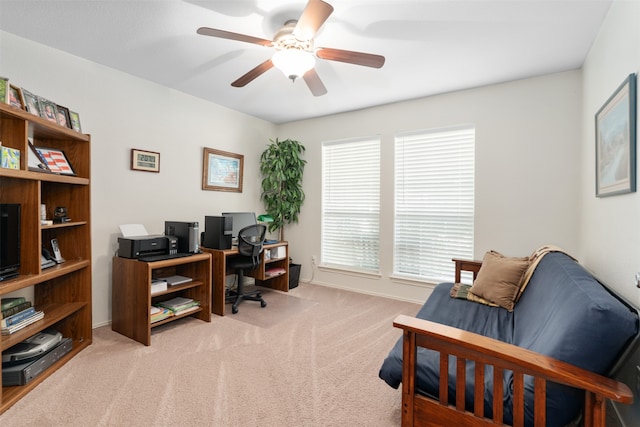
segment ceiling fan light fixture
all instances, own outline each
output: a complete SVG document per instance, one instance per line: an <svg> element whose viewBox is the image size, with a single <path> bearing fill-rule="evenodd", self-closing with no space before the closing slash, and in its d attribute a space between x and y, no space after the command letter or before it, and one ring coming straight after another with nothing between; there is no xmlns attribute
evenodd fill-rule
<svg viewBox="0 0 640 427"><path fill-rule="evenodd" d="M272 57L272 61L275 67L281 70L285 76L289 78L293 81L297 78L301 77L309 70L315 66L315 57L311 53L295 48L290 48L277 51Z"/></svg>

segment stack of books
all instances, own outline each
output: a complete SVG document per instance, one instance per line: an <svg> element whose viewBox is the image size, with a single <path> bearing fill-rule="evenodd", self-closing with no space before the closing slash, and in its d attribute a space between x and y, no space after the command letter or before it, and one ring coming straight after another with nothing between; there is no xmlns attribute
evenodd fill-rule
<svg viewBox="0 0 640 427"><path fill-rule="evenodd" d="M173 316L173 312L170 310L166 308L154 306L151 306L151 313L150 311L151 316L150 323L154 323L167 318Z"/></svg>
<svg viewBox="0 0 640 427"><path fill-rule="evenodd" d="M0 302L0 307L2 311L2 318L0 321L0 331L2 335L9 335L43 318L45 314L41 311L36 311L32 304L23 297L16 297L12 298L3 298Z"/></svg>
<svg viewBox="0 0 640 427"><path fill-rule="evenodd" d="M163 308L170 310L175 316L187 313L191 311L195 311L200 305L199 301L194 300L190 298L180 297L176 297L166 301L158 302L156 305Z"/></svg>

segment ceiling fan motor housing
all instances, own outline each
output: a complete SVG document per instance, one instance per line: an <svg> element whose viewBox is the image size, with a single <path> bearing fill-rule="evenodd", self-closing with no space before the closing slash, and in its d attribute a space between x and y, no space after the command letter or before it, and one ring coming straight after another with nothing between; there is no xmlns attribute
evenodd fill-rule
<svg viewBox="0 0 640 427"><path fill-rule="evenodd" d="M285 23L283 27L277 31L274 37L273 42L274 47L279 50L293 49L297 49L309 52L313 52L313 39L305 40L298 40L293 33L298 21L296 20L290 20Z"/></svg>

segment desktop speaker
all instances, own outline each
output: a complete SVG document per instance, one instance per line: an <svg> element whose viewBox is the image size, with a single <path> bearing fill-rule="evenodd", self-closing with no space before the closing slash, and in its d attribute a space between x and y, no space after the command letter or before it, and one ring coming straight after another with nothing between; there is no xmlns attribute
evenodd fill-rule
<svg viewBox="0 0 640 427"><path fill-rule="evenodd" d="M178 237L178 253L199 253L199 226L198 222L187 222L165 221L165 235Z"/></svg>
<svg viewBox="0 0 640 427"><path fill-rule="evenodd" d="M205 216L205 230L202 237L202 246L211 249L231 249L232 243L233 218L228 216Z"/></svg>

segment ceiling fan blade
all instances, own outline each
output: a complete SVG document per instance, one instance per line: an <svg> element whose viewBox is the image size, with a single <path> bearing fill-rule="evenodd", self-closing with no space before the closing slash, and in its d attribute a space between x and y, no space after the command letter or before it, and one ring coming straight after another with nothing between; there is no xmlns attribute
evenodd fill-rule
<svg viewBox="0 0 640 427"><path fill-rule="evenodd" d="M318 48L315 53L317 57L327 60L337 61L375 68L381 68L385 62L385 57L380 55L371 54L359 52L328 48Z"/></svg>
<svg viewBox="0 0 640 427"><path fill-rule="evenodd" d="M310 69L302 76L305 82L314 96L321 96L327 93L327 90L320 78L315 69Z"/></svg>
<svg viewBox="0 0 640 427"><path fill-rule="evenodd" d="M292 34L299 40L306 41L311 40L319 29L333 12L334 8L329 4L321 0L309 0L309 1L295 27Z"/></svg>
<svg viewBox="0 0 640 427"><path fill-rule="evenodd" d="M271 40L264 39L247 35L222 30L205 27L202 27L197 30L197 34L220 38L227 39L244 42L256 44L269 47L273 45Z"/></svg>
<svg viewBox="0 0 640 427"><path fill-rule="evenodd" d="M232 81L231 86L236 87L243 87L273 67L272 59L268 59L251 70L233 82Z"/></svg>

